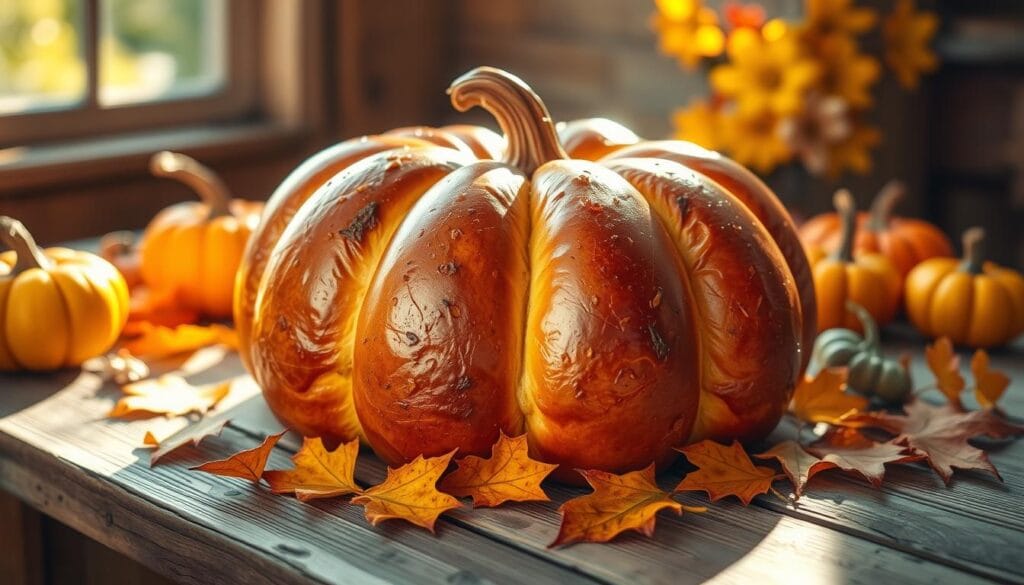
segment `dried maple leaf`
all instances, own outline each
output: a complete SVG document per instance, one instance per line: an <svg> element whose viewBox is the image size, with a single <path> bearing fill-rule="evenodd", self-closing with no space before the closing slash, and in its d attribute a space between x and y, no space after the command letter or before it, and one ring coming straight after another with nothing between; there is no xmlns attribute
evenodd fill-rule
<svg viewBox="0 0 1024 585"><path fill-rule="evenodd" d="M153 359L159 359L183 353L197 350L210 345L222 344L237 350L238 342L237 333L231 328L224 325L214 324L206 326L189 324L172 327L148 325L140 326L141 335L126 342L124 346L132 354Z"/></svg>
<svg viewBox="0 0 1024 585"><path fill-rule="evenodd" d="M831 423L851 411L861 411L867 407L869 401L863 397L844 393L846 377L845 371L836 369L823 369L813 378L805 377L796 388L790 406L790 411L801 420L814 423L822 422Z"/></svg>
<svg viewBox="0 0 1024 585"><path fill-rule="evenodd" d="M272 470L262 473L273 492L294 494L301 501L339 496L363 491L354 480L355 464L358 456L359 444L357 439L341 445L333 451L327 451L320 438L311 438L305 437L301 447L292 458L295 468L291 470Z"/></svg>
<svg viewBox="0 0 1024 585"><path fill-rule="evenodd" d="M822 463L830 463L841 470L858 474L876 488L880 487L884 477L886 464L906 463L923 460L925 455L915 452L906 446L889 442L881 443L870 440L859 432L852 429L840 429L836 431L831 431L808 448L811 453L821 458Z"/></svg>
<svg viewBox="0 0 1024 585"><path fill-rule="evenodd" d="M734 441L729 447L710 440L706 440L679 449L698 470L687 474L674 491L705 491L713 502L730 495L737 497L747 506L753 497L767 492L776 478L774 469L754 465L745 451L738 441Z"/></svg>
<svg viewBox="0 0 1024 585"><path fill-rule="evenodd" d="M126 385L121 388L125 395L115 405L108 416L112 418L123 418L142 414L176 416L196 412L203 414L215 405L229 393L231 381L203 386L194 386L180 376L169 374L157 378Z"/></svg>
<svg viewBox="0 0 1024 585"><path fill-rule="evenodd" d="M1003 373L989 368L990 362L988 354L983 350L977 350L971 361L971 368L975 381L975 395L978 402L983 408L994 408L1010 383L1010 379Z"/></svg>
<svg viewBox="0 0 1024 585"><path fill-rule="evenodd" d="M213 417L205 417L199 421L184 428L160 441L148 430L142 442L148 446L157 447L150 453L149 467L155 466L162 457L186 445L198 446L206 437L219 435L230 419L224 415Z"/></svg>
<svg viewBox="0 0 1024 585"><path fill-rule="evenodd" d="M607 542L624 531L635 530L649 537L653 535L657 513L664 508L681 514L683 510L702 513L705 509L686 507L672 499L670 494L660 489L655 482L655 469L653 463L643 470L618 475L603 471L579 471L594 490L592 493L569 500L559 508L562 520L558 536L549 546L553 547L578 542Z"/></svg>
<svg viewBox="0 0 1024 585"><path fill-rule="evenodd" d="M946 483L950 482L954 468L965 469L978 469L988 471L1001 478L985 453L968 442L971 438L982 436L997 438L1006 438L1024 433L1024 427L1008 422L991 409L964 412L949 404L937 407L920 400L915 400L904 405L906 415L883 413L867 413L845 418L841 423L861 427L877 427L897 436L890 442L908 447L925 455L929 464Z"/></svg>
<svg viewBox="0 0 1024 585"><path fill-rule="evenodd" d="M783 471L794 487L794 493L798 499L803 493L803 489L813 476L822 471L836 467L837 463L830 461L824 461L806 450L798 443L792 440L788 440L779 443L766 452L753 456L759 459L765 460L776 459L780 464Z"/></svg>
<svg viewBox="0 0 1024 585"><path fill-rule="evenodd" d="M959 410L962 410L960 394L965 387L965 382L959 371L959 358L953 351L952 343L948 337L941 337L932 344L925 348L925 355L928 366L936 378L936 386L946 397L950 404Z"/></svg>
<svg viewBox="0 0 1024 585"><path fill-rule="evenodd" d="M548 497L541 487L541 481L559 466L529 459L526 434L511 439L501 432L499 439L492 447L491 457L487 459L476 456L468 456L455 462L458 468L442 480L439 489L457 497L472 497L474 507L494 507L508 501L549 501Z"/></svg>
<svg viewBox="0 0 1024 585"><path fill-rule="evenodd" d="M190 468L196 470L216 475L246 479L255 483L259 483L268 459L277 443L288 430L284 430L279 433L272 435L268 435L260 445L254 448L238 452L225 459L212 461Z"/></svg>
<svg viewBox="0 0 1024 585"><path fill-rule="evenodd" d="M437 481L447 468L455 452L454 450L444 455L430 458L418 457L413 461L396 469L388 468L387 476L384 482L366 490L351 502L365 506L366 519L374 525L389 519L402 519L427 529L433 532L436 519L444 512L461 506L459 500L453 496L441 492L436 489Z"/></svg>

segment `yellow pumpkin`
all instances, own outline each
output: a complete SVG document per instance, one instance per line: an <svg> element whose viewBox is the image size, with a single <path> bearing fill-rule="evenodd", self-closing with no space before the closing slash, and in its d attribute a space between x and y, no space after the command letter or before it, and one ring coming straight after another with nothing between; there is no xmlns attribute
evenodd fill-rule
<svg viewBox="0 0 1024 585"><path fill-rule="evenodd" d="M119 272L109 263L93 254L61 248L40 249L22 223L8 217L0 217L0 238L11 250L0 254L0 371L27 370L48 370L77 365L108 350L118 338L127 319L129 302L127 285Z"/></svg>
<svg viewBox="0 0 1024 585"><path fill-rule="evenodd" d="M893 320L899 306L902 284L900 274L887 258L879 254L865 253L853 257L853 245L856 229L856 212L852 196L843 188L835 194L834 203L842 221L842 235L837 252L827 256L812 253L808 256L820 258L813 264L812 271L817 300L818 332L842 326L863 333L862 325L856 316L847 311L847 302L851 301L865 308L880 326Z"/></svg>
<svg viewBox="0 0 1024 585"><path fill-rule="evenodd" d="M978 348L984 348L1004 344L1024 332L1024 277L1018 272L984 261L983 246L985 233L983 229L976 227L966 231L963 236L964 255L962 259L948 258L934 258L922 262L908 274L906 282L906 309L911 322L923 333L932 337L946 336L956 343Z"/></svg>
<svg viewBox="0 0 1024 585"><path fill-rule="evenodd" d="M180 180L195 190L203 201L179 203L161 211L146 228L140 247L140 268L142 279L157 298L172 299L181 306L199 311L211 318L227 318L232 313L235 276L249 237L259 221L263 203L232 199L224 183L209 169L187 156L164 151L153 156L150 169L155 175Z"/></svg>

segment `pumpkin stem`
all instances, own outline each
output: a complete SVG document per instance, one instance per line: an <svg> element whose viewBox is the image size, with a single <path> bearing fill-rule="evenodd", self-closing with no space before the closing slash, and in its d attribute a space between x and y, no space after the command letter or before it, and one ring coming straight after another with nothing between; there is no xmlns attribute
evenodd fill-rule
<svg viewBox="0 0 1024 585"><path fill-rule="evenodd" d="M846 309L855 315L865 331L864 338L864 342L867 347L874 351L878 351L879 338L879 334L876 322L865 308L858 304L848 300L846 303Z"/></svg>
<svg viewBox="0 0 1024 585"><path fill-rule="evenodd" d="M463 75L454 81L448 90L453 106L459 111L464 112L475 106L482 107L495 117L506 137L507 145L503 161L531 175L538 167L551 160L568 158L559 141L557 133L548 110L537 94L519 78L503 70L491 67L479 67Z"/></svg>
<svg viewBox="0 0 1024 585"><path fill-rule="evenodd" d="M984 248L985 230L980 227L972 227L964 232L962 238L963 251L962 266L963 270L972 274L980 274L983 272L984 258Z"/></svg>
<svg viewBox="0 0 1024 585"><path fill-rule="evenodd" d="M48 269L52 266L52 262L45 255L35 242L31 234L20 221L6 216L0 216L0 240L16 253L17 261L11 271L10 276L16 275L22 272L33 268Z"/></svg>
<svg viewBox="0 0 1024 585"><path fill-rule="evenodd" d="M835 192L833 199L833 203L840 217L841 223L841 241L840 246L834 257L839 260L845 263L853 262L853 245L856 227L856 213L855 204L852 196L847 189L841 189Z"/></svg>
<svg viewBox="0 0 1024 585"><path fill-rule="evenodd" d="M868 223L868 229L876 232L886 230L896 205L902 200L906 192L905 185L900 181L894 179L885 184L874 199L870 208L870 219Z"/></svg>
<svg viewBox="0 0 1024 585"><path fill-rule="evenodd" d="M187 155L166 151L154 154L150 161L150 172L156 176L175 179L185 184L194 190L209 209L208 219L229 215L231 194L224 182L210 169Z"/></svg>

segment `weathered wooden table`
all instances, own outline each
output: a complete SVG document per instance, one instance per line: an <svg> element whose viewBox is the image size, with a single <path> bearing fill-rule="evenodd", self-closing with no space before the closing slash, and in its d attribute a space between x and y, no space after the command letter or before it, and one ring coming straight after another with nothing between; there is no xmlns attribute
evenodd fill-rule
<svg viewBox="0 0 1024 585"><path fill-rule="evenodd" d="M706 514L660 515L654 539L628 533L610 545L581 544L553 550L546 548L557 532L559 503L581 491L554 485L547 486L553 502L459 511L441 518L436 536L397 521L371 528L361 508L336 499L307 505L243 482L190 471L186 467L254 446L266 434L280 430L251 380L238 383L218 411L233 419L220 436L170 455L153 469L141 441L147 429L161 437L184 425L184 420L154 419L119 423L105 418L120 390L90 374L68 371L50 375L0 375L0 487L51 517L177 581L188 583L531 583L686 583L707 580L755 584L808 582L911 583L1024 582L1024 441L1002 445L990 454L1006 483L983 473L959 472L949 489L924 465L890 467L881 490L834 471L818 476L796 508L771 495L757 498L749 508L729 500L712 505ZM212 382L243 373L236 355L211 347L179 365L193 382ZM992 363L1015 379L1002 404L1012 416L1024 417L1024 352L1018 349L994 353ZM365 484L381 480L385 467L371 453L362 453L356 477ZM287 467L298 441L292 436L278 444L270 467ZM919 353L913 364L919 380L929 380ZM698 506L706 501L702 495L686 495L683 501ZM661 480L672 487L683 471L677 470ZM890 342L889 351L903 350Z"/></svg>

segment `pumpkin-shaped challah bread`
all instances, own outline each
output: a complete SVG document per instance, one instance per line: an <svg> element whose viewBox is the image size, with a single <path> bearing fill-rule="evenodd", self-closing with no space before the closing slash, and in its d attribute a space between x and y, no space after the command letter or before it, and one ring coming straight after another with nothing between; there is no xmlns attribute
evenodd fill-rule
<svg viewBox="0 0 1024 585"><path fill-rule="evenodd" d="M245 259L236 308L245 357L273 412L294 430L339 441L361 435L389 464L458 449L461 455L487 453L499 434L526 434L535 457L571 468L626 470L669 462L674 448L696 437L753 438L771 431L785 409L812 340L815 310L808 266L791 222L773 194L746 170L712 152L682 142L642 142L612 150L598 162L569 158L541 101L521 80L501 70L480 67L455 81L449 94L460 112L479 105L496 117L508 144L490 161L452 147L424 146L403 137L376 136L338 145L334 164L314 163L279 189ZM599 140L600 128L582 126L573 130Z"/></svg>

